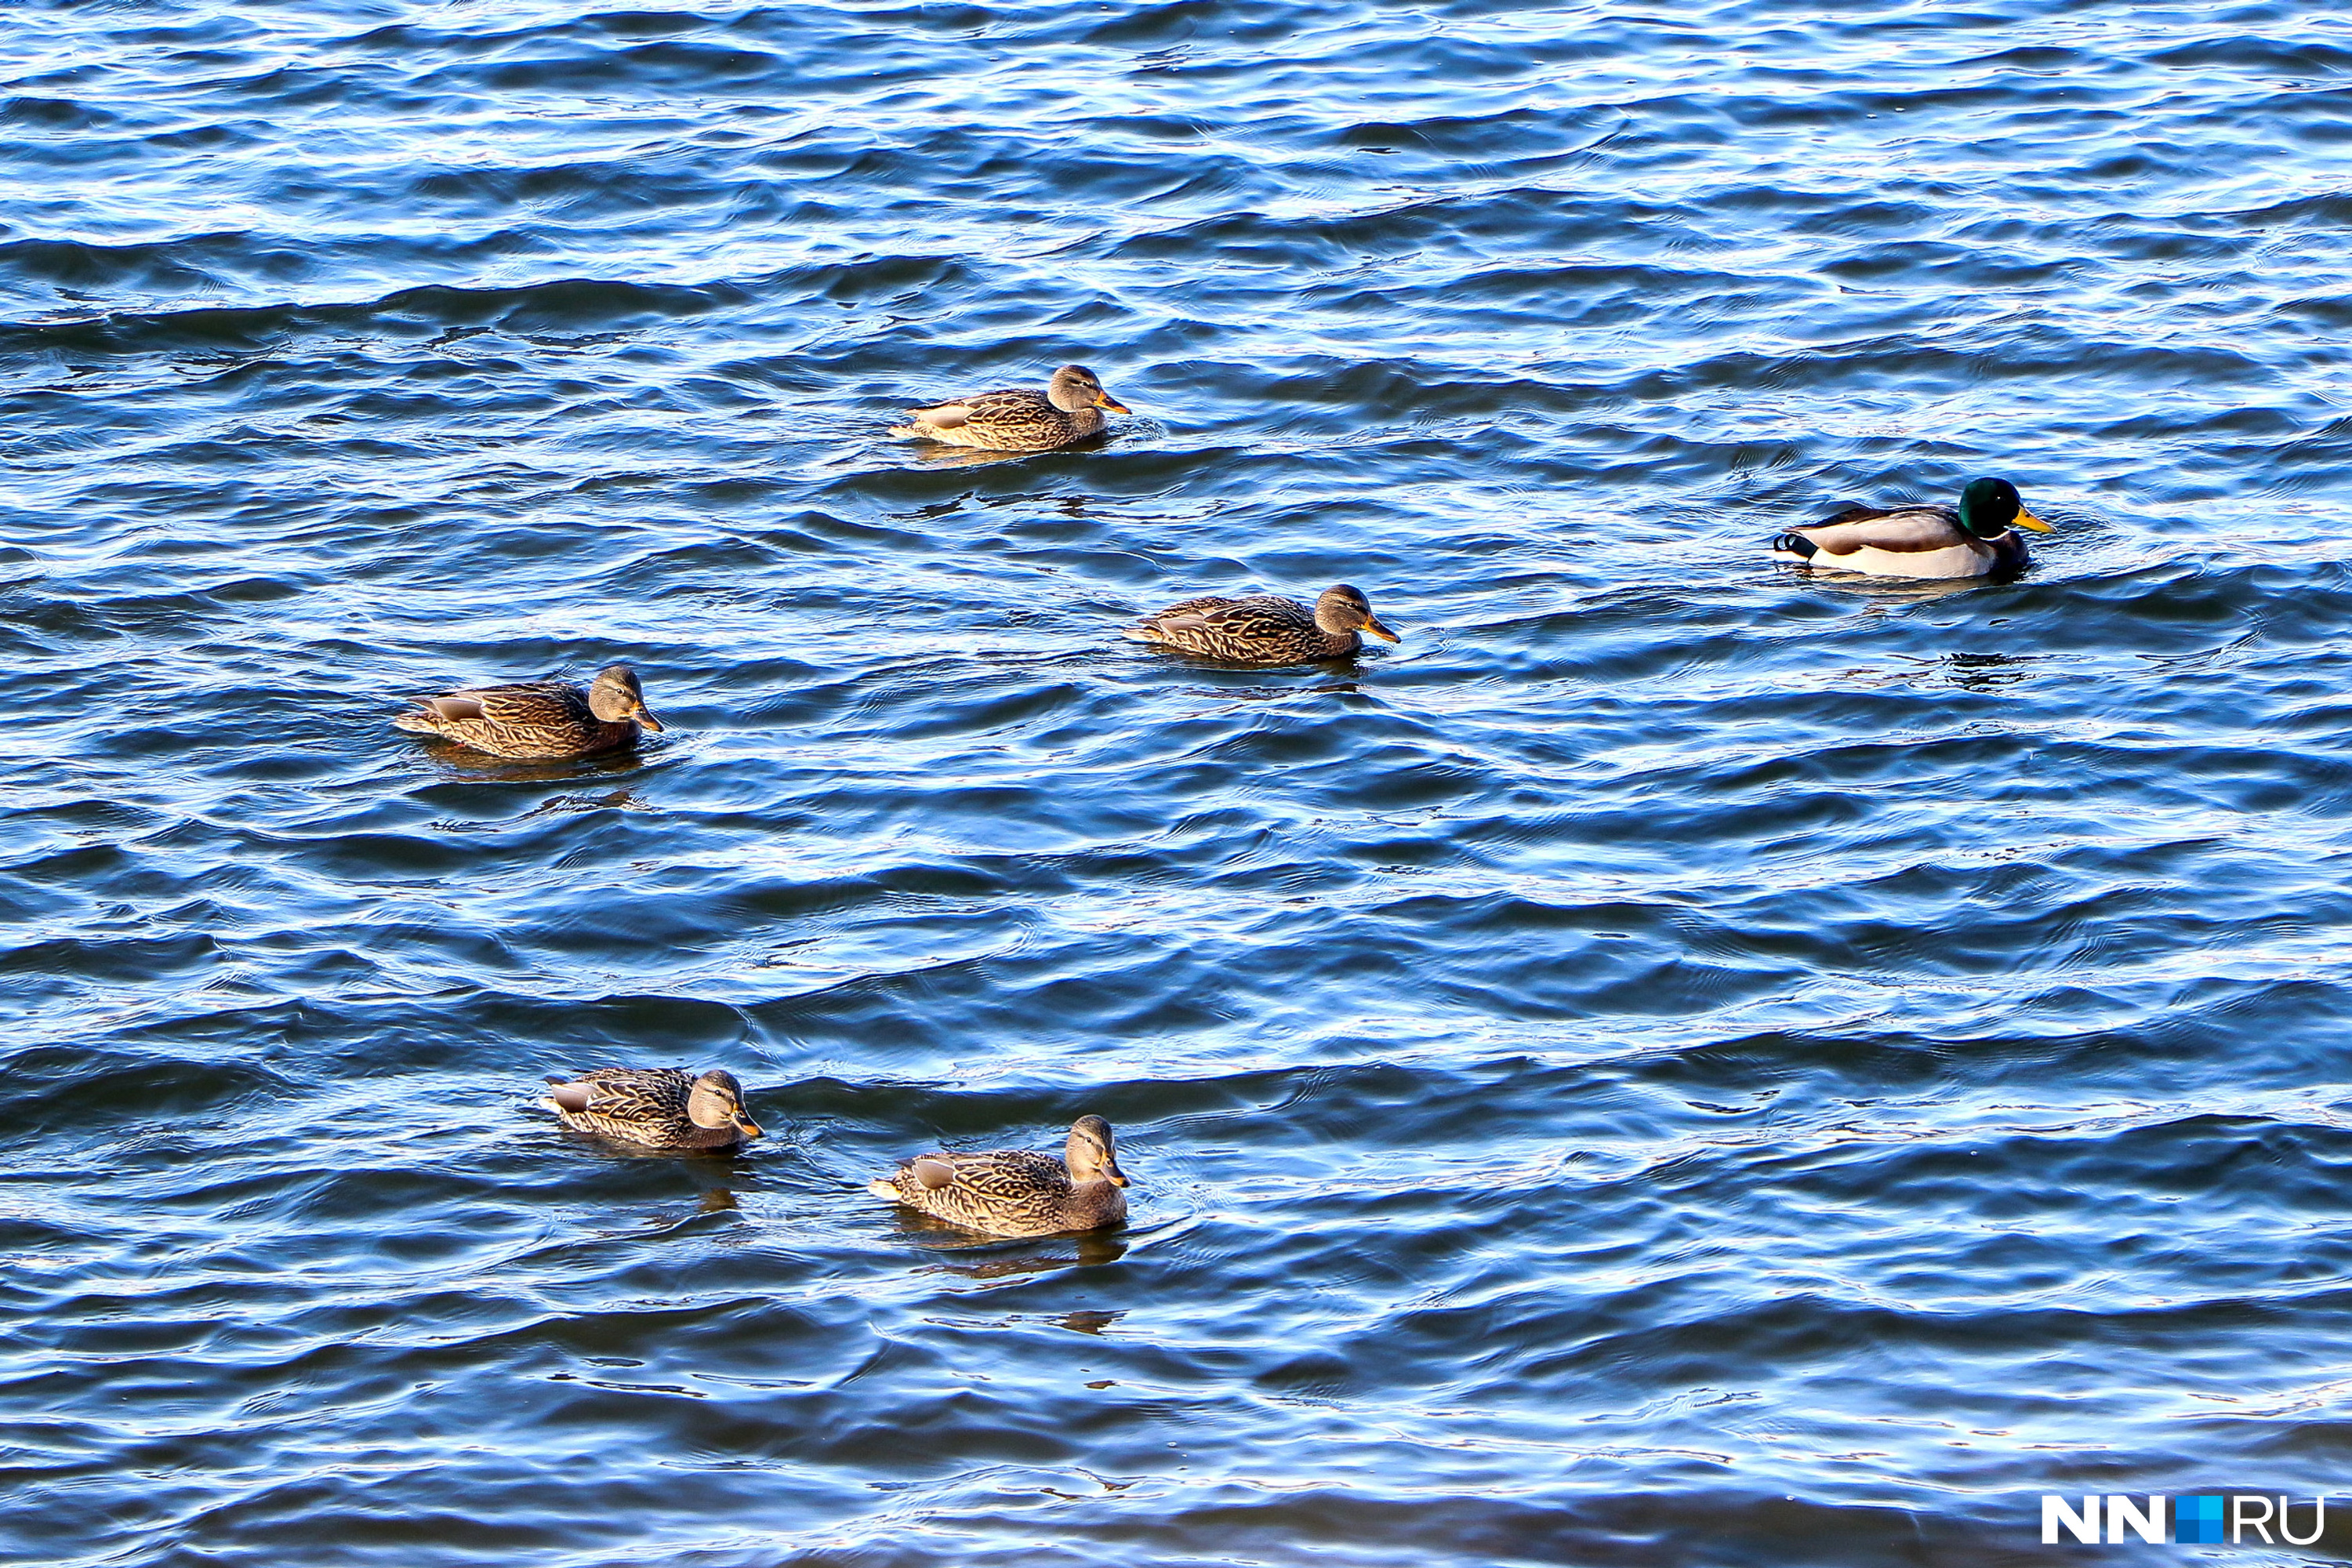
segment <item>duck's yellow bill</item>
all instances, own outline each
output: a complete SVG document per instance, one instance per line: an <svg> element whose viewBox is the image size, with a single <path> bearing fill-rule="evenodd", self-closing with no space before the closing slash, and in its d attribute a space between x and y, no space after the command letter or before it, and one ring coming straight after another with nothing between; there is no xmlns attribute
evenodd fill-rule
<svg viewBox="0 0 2352 1568"><path fill-rule="evenodd" d="M2021 509L2013 521L2015 525L2025 528L2037 532L2051 533L2055 531L2050 525L2029 511Z"/></svg>
<svg viewBox="0 0 2352 1568"><path fill-rule="evenodd" d="M1095 406L1125 414L1131 414L1132 410L1110 396L1108 393L1099 393Z"/></svg>
<svg viewBox="0 0 2352 1568"><path fill-rule="evenodd" d="M641 707L635 715L635 721L647 731L657 732L663 731L665 727L650 711Z"/></svg>
<svg viewBox="0 0 2352 1568"><path fill-rule="evenodd" d="M1363 629L1368 632L1393 645L1401 642L1401 635L1391 628L1376 617L1368 617Z"/></svg>

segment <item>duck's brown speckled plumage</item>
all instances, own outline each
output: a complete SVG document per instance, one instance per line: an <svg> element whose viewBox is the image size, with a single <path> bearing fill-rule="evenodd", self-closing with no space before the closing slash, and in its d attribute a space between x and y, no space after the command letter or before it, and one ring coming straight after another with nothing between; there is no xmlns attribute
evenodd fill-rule
<svg viewBox="0 0 2352 1568"><path fill-rule="evenodd" d="M1101 1117L1088 1115L1073 1123L1063 1160L1031 1151L1006 1150L974 1152L931 1152L905 1162L894 1176L873 1179L869 1191L967 1229L1003 1237L1030 1237L1096 1229L1125 1219L1127 1177L1117 1163L1112 1131Z"/></svg>
<svg viewBox="0 0 2352 1568"><path fill-rule="evenodd" d="M1276 595L1197 598L1175 605L1127 629L1127 637L1199 656L1244 663L1288 664L1318 661L1351 656L1362 648L1361 630L1395 643L1401 637L1373 616L1363 594L1347 584L1328 588L1314 606Z"/></svg>
<svg viewBox="0 0 2352 1568"><path fill-rule="evenodd" d="M652 1148L680 1150L724 1149L764 1133L750 1118L738 1080L724 1069L712 1069L698 1076L676 1068L605 1068L587 1070L569 1078L548 1077L551 1089L540 1103L554 1111L566 1127Z"/></svg>
<svg viewBox="0 0 2352 1568"><path fill-rule="evenodd" d="M1106 426L1100 409L1129 413L1125 405L1111 398L1090 370L1072 364L1057 371L1045 390L1008 388L950 399L932 406L908 411L907 425L892 427L893 436L928 439L944 444L1012 452L1042 451L1066 446L1099 434Z"/></svg>
<svg viewBox="0 0 2352 1568"><path fill-rule="evenodd" d="M615 664L600 672L591 689L552 679L469 689L414 700L415 706L394 718L396 729L436 735L485 752L509 759L556 759L593 755L634 743L641 728L658 731L663 727L646 707L636 675L625 666Z"/></svg>

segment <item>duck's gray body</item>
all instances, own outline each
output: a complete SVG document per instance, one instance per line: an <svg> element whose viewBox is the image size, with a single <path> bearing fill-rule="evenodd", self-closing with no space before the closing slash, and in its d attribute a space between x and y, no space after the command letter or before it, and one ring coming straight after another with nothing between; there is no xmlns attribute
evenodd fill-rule
<svg viewBox="0 0 2352 1568"><path fill-rule="evenodd" d="M1774 555L1787 561L1887 577L1947 580L2014 574L2029 563L2021 529L2051 533L2052 528L2025 507L2016 487L2005 479L1988 476L1972 479L1961 489L1958 507L1911 502L1894 507L1851 505L1819 522L1783 533L1771 542Z"/></svg>
<svg viewBox="0 0 2352 1568"><path fill-rule="evenodd" d="M1783 534L1773 542L1774 555L1790 561L1877 575L1922 579L1966 578L2011 573L2022 569L2030 558L2022 535L2014 527L1987 541L1964 531L1958 512L1948 506L1922 504L1893 508L1849 507L1821 522Z"/></svg>

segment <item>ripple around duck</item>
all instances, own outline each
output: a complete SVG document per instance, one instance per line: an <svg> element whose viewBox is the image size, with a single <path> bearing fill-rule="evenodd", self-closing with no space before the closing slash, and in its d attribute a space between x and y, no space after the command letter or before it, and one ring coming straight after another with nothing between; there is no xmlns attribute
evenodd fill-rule
<svg viewBox="0 0 2352 1568"><path fill-rule="evenodd" d="M138 1564L259 1556L396 1563L2023 1562L2042 1491L2326 1490L2344 1458L2341 1015L2345 372L2340 21L2275 4L2183 19L2113 5L1801 17L1738 0L1674 16L1160 6L598 12L490 0L425 18L224 6L0 15L18 202L0 239L0 439L17 522L0 550L6 999L0 1441L14 1459L11 1562ZM1087 1110L1118 1127L1135 1222L1115 1237L976 1245L906 1221L863 1184L921 1146L1050 1145ZM1949 494L2002 471L2060 528L2012 584L1871 584L1765 565L1758 542L1848 498ZM474 760L383 727L396 695L633 660L672 730L635 753L544 767ZM565 1134L535 1105L541 1075L615 1059L730 1064L772 1136L734 1157L671 1161ZM1130 617L1196 592L1315 589L1359 582L1407 640L1320 669L1220 670L1118 640ZM1001 460L887 440L895 411L960 386L1029 383L1074 358L1139 410L1097 448Z"/></svg>

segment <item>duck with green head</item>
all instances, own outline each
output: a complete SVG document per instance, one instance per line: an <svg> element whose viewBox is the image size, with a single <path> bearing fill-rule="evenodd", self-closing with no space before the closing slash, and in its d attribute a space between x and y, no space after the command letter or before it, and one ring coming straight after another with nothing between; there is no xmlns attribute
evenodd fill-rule
<svg viewBox="0 0 2352 1568"><path fill-rule="evenodd" d="M1771 542L1775 557L1797 564L1829 567L1879 576L1929 579L1954 579L2018 573L2029 563L2022 530L2049 533L2051 527L2024 508L2017 489L2007 479L1979 477L1964 487L1958 508L1917 502L1889 508L1851 505L1820 522L1783 533Z"/></svg>

